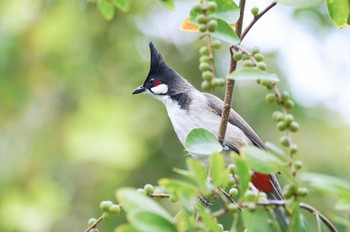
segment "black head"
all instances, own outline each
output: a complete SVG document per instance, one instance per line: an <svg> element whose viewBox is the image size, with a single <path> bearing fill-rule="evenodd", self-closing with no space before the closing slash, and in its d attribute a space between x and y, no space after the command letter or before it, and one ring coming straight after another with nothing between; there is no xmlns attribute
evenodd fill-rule
<svg viewBox="0 0 350 232"><path fill-rule="evenodd" d="M170 95L177 92L181 91L182 87L182 83L188 83L183 78L167 65L164 61L162 57L151 42L149 45L150 47L150 53L151 57L150 70L145 81L142 86L140 86L134 90L132 94L136 94L145 92L150 93L154 95Z"/></svg>

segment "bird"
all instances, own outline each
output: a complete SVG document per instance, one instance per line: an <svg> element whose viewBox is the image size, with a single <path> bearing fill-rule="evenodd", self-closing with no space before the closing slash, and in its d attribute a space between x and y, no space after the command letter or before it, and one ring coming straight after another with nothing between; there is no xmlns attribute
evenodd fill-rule
<svg viewBox="0 0 350 232"><path fill-rule="evenodd" d="M161 55L154 46L152 42L149 43L150 51L150 70L143 84L135 89L132 94L146 93L161 101L165 106L169 117L176 134L180 142L185 146L185 141L188 134L193 128L203 128L209 131L214 135L218 134L222 111L224 103L221 99L209 93L199 91L165 62ZM226 147L238 153L242 147L252 145L265 150L266 148L263 142L249 125L236 111L231 108L225 138L223 142ZM283 199L282 191L278 181L274 174L270 175L257 172L253 172L251 179L252 184L260 191L265 192L268 199L279 200ZM202 157L194 157L199 159Z"/></svg>

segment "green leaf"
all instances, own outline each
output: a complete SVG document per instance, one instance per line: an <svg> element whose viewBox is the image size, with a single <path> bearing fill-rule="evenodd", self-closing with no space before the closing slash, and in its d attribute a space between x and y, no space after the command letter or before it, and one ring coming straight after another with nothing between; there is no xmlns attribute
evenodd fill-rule
<svg viewBox="0 0 350 232"><path fill-rule="evenodd" d="M300 180L307 182L310 186L311 187L321 192L334 195L340 199L342 204L350 204L350 183L344 180L335 177L322 174L310 173L301 173L299 177Z"/></svg>
<svg viewBox="0 0 350 232"><path fill-rule="evenodd" d="M217 232L221 232L222 230L219 226L216 218L211 216L203 207L198 207L197 209L199 214L202 221L205 225L206 231Z"/></svg>
<svg viewBox="0 0 350 232"><path fill-rule="evenodd" d="M225 21L219 18L217 19L218 25L217 30L214 32L212 34L213 37L220 39L231 44L238 44L240 41L239 37L237 35L231 26Z"/></svg>
<svg viewBox="0 0 350 232"><path fill-rule="evenodd" d="M169 9L173 10L175 5L174 2L174 0L160 0L160 1L163 5Z"/></svg>
<svg viewBox="0 0 350 232"><path fill-rule="evenodd" d="M323 0L276 0L276 2L287 5L292 6L299 8L305 8L313 6L320 3Z"/></svg>
<svg viewBox="0 0 350 232"><path fill-rule="evenodd" d="M242 150L242 154L247 162L248 162L250 167L255 171L267 174L272 174L277 172L283 167L281 166L286 166L288 163L288 159L282 160L268 152L264 150L258 148L254 146L250 146L248 147L244 147Z"/></svg>
<svg viewBox="0 0 350 232"><path fill-rule="evenodd" d="M329 16L336 25L337 26L341 28L346 26L349 25L350 17L350 4L349 0L326 0L326 3Z"/></svg>
<svg viewBox="0 0 350 232"><path fill-rule="evenodd" d="M116 228L115 228L114 232L138 232L140 231L136 229L136 228L129 224L124 224L120 225Z"/></svg>
<svg viewBox="0 0 350 232"><path fill-rule="evenodd" d="M271 154L275 156L281 160L283 160L285 162L289 162L290 158L290 156L279 147L273 143L271 142L266 142L266 144L265 144Z"/></svg>
<svg viewBox="0 0 350 232"><path fill-rule="evenodd" d="M135 189L127 188L123 188L117 191L117 197L118 201L122 204L124 209L128 213L134 210L142 210L150 212L157 214L161 216L167 220L171 221L172 219L171 215L163 208L156 202L148 197L140 193L136 192L136 190Z"/></svg>
<svg viewBox="0 0 350 232"><path fill-rule="evenodd" d="M230 0L211 0L217 3L217 8L216 13L218 17L219 18L225 21L230 24L237 21L239 17L239 8L234 1Z"/></svg>
<svg viewBox="0 0 350 232"><path fill-rule="evenodd" d="M241 195L242 197L248 188L251 177L248 164L247 163L244 158L241 157L237 155L235 155L234 158L234 160L236 164L237 169L237 173L239 180L239 185L241 193Z"/></svg>
<svg viewBox="0 0 350 232"><path fill-rule="evenodd" d="M243 222L246 229L250 231L274 231L272 227L268 224L270 220L268 216L268 211L267 211L262 207L258 206L254 212L249 211L251 210L245 209L242 212L242 214Z"/></svg>
<svg viewBox="0 0 350 232"><path fill-rule="evenodd" d="M127 12L130 8L130 0L112 0L112 3L120 10L124 12Z"/></svg>
<svg viewBox="0 0 350 232"><path fill-rule="evenodd" d="M111 3L107 0L98 0L97 4L100 11L106 20L111 20L113 18L114 14L114 7L112 3Z"/></svg>
<svg viewBox="0 0 350 232"><path fill-rule="evenodd" d="M147 232L175 232L177 231L175 227L172 223L172 222L168 220L161 215L145 210L134 210L127 214L128 221L129 220L134 227L140 231Z"/></svg>
<svg viewBox="0 0 350 232"><path fill-rule="evenodd" d="M207 172L205 168L201 163L196 160L192 158L187 158L186 161L187 166L189 170L193 173L195 180L196 183L201 187L205 187L207 179Z"/></svg>
<svg viewBox="0 0 350 232"><path fill-rule="evenodd" d="M195 195L198 194L195 186L185 182L177 180L167 179L163 178L165 179L161 179L158 181L160 186L164 187L168 193L177 195L177 196L181 195L187 198L191 198L190 197Z"/></svg>
<svg viewBox="0 0 350 232"><path fill-rule="evenodd" d="M224 187L227 185L228 177L228 172L225 163L223 155L224 154L218 153L211 155L210 160L210 175L212 179L213 184L218 187Z"/></svg>
<svg viewBox="0 0 350 232"><path fill-rule="evenodd" d="M211 155L211 154L220 152L222 149L222 147L215 136L207 130L202 128L196 128L191 130L187 136L185 143L185 147L188 152L194 155Z"/></svg>
<svg viewBox="0 0 350 232"><path fill-rule="evenodd" d="M310 230L310 229L306 223L303 215L301 214L299 206L300 201L298 200L292 199L286 204L288 204L288 208L290 211L291 212L290 217L290 221L288 227L288 232L293 232L297 231L304 232L309 232Z"/></svg>
<svg viewBox="0 0 350 232"><path fill-rule="evenodd" d="M261 70L256 67L243 67L239 69L238 69L230 74L228 78L236 80L261 80L265 79L276 82L279 82L279 80L275 74L272 74Z"/></svg>

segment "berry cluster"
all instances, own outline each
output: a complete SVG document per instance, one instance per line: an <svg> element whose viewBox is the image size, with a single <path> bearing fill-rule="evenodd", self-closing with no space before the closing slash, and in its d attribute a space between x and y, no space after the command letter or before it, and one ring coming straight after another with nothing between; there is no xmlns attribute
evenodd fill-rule
<svg viewBox="0 0 350 232"><path fill-rule="evenodd" d="M220 49L222 45L221 41L217 40L212 41L212 38L210 34L216 31L218 27L218 24L216 12L217 6L216 2L212 1L205 1L198 2L194 4L191 10L191 14L195 16L195 20L198 26L200 32L205 33L205 36L207 36L207 45L200 48L200 60L199 69L202 73L203 83L202 81L201 87L203 90L208 91L215 87L219 87L225 85L225 80L221 78L216 78L214 72L215 74L214 66L215 68L214 61L213 50Z"/></svg>
<svg viewBox="0 0 350 232"><path fill-rule="evenodd" d="M247 51L235 51L233 54L233 59L236 61L242 61L243 66L246 67L256 67L261 70L264 71L266 71L267 67L265 62L264 61L264 57L262 53L260 53L260 48L258 47L254 47L251 52Z"/></svg>

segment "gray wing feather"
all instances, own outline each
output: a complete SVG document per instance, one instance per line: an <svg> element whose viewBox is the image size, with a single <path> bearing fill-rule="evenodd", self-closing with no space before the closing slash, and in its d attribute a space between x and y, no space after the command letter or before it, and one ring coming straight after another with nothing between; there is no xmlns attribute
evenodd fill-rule
<svg viewBox="0 0 350 232"><path fill-rule="evenodd" d="M265 145L264 144L254 131L242 117L236 112L232 109L230 111L229 119L229 123L236 126L242 130L245 134L252 142L252 143L258 147L265 149ZM203 93L206 97L208 100L209 107L213 110L213 112L221 116L224 102L219 98L211 94L207 93Z"/></svg>

